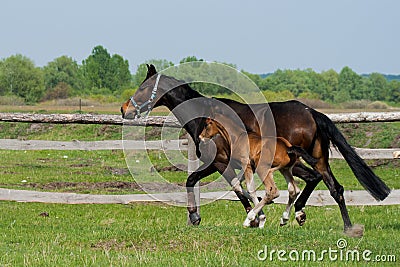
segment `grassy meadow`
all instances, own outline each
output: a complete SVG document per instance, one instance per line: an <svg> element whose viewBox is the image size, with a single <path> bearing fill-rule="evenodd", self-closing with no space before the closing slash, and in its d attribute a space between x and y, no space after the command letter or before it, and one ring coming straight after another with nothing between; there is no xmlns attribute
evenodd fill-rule
<svg viewBox="0 0 400 267"><path fill-rule="evenodd" d="M235 201L217 201L201 207L202 223L197 227L186 226L186 208L160 203L135 203L127 205L75 205L7 202L0 201L0 266L267 266L364 266L367 262L361 257L363 252L370 251L368 263L373 266L396 266L400 260L400 206L352 206L348 208L353 223L365 225L365 232L363 238L349 238L342 233L343 223L337 206L317 207L306 207L307 220L304 226L299 227L294 219L285 227L279 227L279 219L284 209L284 205L271 205L266 208L267 222L265 229L244 229L241 225L246 216L240 203ZM102 151L9 151L0 149L0 183L2 188L99 194L123 194L144 193L134 185L134 181L127 167L123 151L118 150ZM11 138L39 140L121 140L122 131L120 126L94 125L61 125L18 123L0 123L0 138ZM351 144L360 147L378 148L399 147L400 123L360 124L338 125ZM400 160L370 160L366 161L373 169L391 188L400 189ZM343 160L331 160L333 172L346 190L362 188ZM187 177L185 172L164 171L163 175L175 183L183 183ZM163 154L151 152L149 157L162 168L170 164ZM279 189L285 190L286 185L281 176L275 175ZM301 258L302 252L313 250L317 258ZM352 253L359 252L359 259L345 258L348 251ZM343 238L348 244L341 249L337 246ZM337 254L327 255L329 250L336 250ZM210 181L218 177L214 175L205 180ZM325 185L320 184L317 189L326 189ZM301 188L305 183L298 180ZM301 256L296 259L297 251Z"/></svg>

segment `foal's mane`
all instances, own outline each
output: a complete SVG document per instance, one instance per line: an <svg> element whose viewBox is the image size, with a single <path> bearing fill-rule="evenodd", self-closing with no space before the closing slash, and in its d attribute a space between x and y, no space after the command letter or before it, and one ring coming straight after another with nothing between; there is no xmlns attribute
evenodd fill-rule
<svg viewBox="0 0 400 267"><path fill-rule="evenodd" d="M234 122L234 121L229 115L221 114L216 114L216 116L214 116L214 121L217 127L219 132L224 139L232 146L233 146L233 144L240 135L245 134L247 133L245 129L240 125ZM236 138L232 141L232 137ZM228 127L224 127L224 125L226 126ZM219 119L215 118L218 117Z"/></svg>

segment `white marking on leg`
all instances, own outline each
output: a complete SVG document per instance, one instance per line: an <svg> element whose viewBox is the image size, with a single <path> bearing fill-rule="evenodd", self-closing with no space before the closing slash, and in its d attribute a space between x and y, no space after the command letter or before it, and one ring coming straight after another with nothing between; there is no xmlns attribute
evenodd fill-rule
<svg viewBox="0 0 400 267"><path fill-rule="evenodd" d="M264 228L264 226L266 222L266 216L264 215L260 215L259 218L259 227L260 229Z"/></svg>
<svg viewBox="0 0 400 267"><path fill-rule="evenodd" d="M287 224L289 220L289 213L285 211L284 211L282 216L280 220L280 225L283 226Z"/></svg>
<svg viewBox="0 0 400 267"><path fill-rule="evenodd" d="M301 217L304 213L304 211L302 210L298 211L296 211L295 214L296 218Z"/></svg>
<svg viewBox="0 0 400 267"><path fill-rule="evenodd" d="M256 212L255 214L254 210L252 210L247 214L247 218L251 221L255 220L256 216Z"/></svg>
<svg viewBox="0 0 400 267"><path fill-rule="evenodd" d="M244 227L250 227L250 225L251 221L246 217L246 218L243 224Z"/></svg>
<svg viewBox="0 0 400 267"><path fill-rule="evenodd" d="M236 192L242 192L242 188L239 180L236 177L232 179L231 183L232 189Z"/></svg>
<svg viewBox="0 0 400 267"><path fill-rule="evenodd" d="M289 169L282 169L281 172L283 174L288 185L289 198L286 206L286 210L284 211L280 221L280 226L286 225L290 218L290 216L291 210L298 195L300 191L298 187L295 183L292 173L291 168Z"/></svg>

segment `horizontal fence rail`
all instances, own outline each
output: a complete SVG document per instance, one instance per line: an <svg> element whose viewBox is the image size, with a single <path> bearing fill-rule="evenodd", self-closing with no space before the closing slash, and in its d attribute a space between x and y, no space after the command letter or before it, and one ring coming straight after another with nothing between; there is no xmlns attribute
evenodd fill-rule
<svg viewBox="0 0 400 267"><path fill-rule="evenodd" d="M180 128L181 126L177 119L172 116L150 116L133 120L128 120L124 119L119 115L95 114L46 114L24 113L0 113L0 121L7 122L24 122L37 123L74 124L98 124L121 125L144 126L171 127ZM355 113L338 113L326 114L333 122L338 123L372 122L391 122L400 121L400 112L357 112Z"/></svg>
<svg viewBox="0 0 400 267"><path fill-rule="evenodd" d="M22 190L4 189L0 188L0 200L24 202L56 203L71 204L127 204L135 202L158 202L187 203L186 192L147 194L110 195L97 195L70 193L44 192ZM346 205L350 206L365 205L373 206L380 205L398 205L400 202L400 190L393 190L389 196L383 201L377 201L365 191L357 190L355 191L344 191L344 195L346 200ZM307 202L307 206L317 206L338 205L327 190L315 190L311 195ZM217 192L201 192L200 200L225 200L238 201L237 196L231 191L221 191ZM274 203L279 204L286 204L289 196L287 190L281 190L278 198L274 199ZM261 197L265 194L265 191L257 191L257 195Z"/></svg>
<svg viewBox="0 0 400 267"><path fill-rule="evenodd" d="M73 141L58 141L36 140L1 139L0 140L0 149L11 150L83 150L87 151L102 150L123 150L121 149L136 150L171 150L188 151L188 139L172 140L146 141L128 140L84 141L75 140ZM400 157L400 148L386 149L373 149L355 148L356 152L364 159L391 159ZM343 159L343 157L336 149L332 147L330 153L330 158L339 159Z"/></svg>
<svg viewBox="0 0 400 267"><path fill-rule="evenodd" d="M127 149L131 150L135 149L140 150L181 150L183 151L188 150L188 139L153 141L144 141L130 140L126 141L118 140L94 141L81 141L77 140L71 141L58 141L36 140L1 139L0 140L0 149L13 150L84 150L88 151L99 150L118 150Z"/></svg>

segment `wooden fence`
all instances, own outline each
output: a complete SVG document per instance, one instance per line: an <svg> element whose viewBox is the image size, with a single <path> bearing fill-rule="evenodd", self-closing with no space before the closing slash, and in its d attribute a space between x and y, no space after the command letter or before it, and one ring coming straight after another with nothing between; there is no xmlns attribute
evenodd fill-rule
<svg viewBox="0 0 400 267"><path fill-rule="evenodd" d="M33 140L0 139L0 149L15 150L100 150L121 149L125 148L132 149L186 150L187 149L192 165L187 167L189 173L198 167L198 161L193 161L195 157L193 142L188 139L164 141L133 141L125 142L120 140L102 141L73 141L67 142L55 141ZM179 122L173 117L153 116L136 120L124 120L118 115L71 114L42 114L20 113L0 113L0 121L9 122L47 123L64 124L98 124L170 127L181 128ZM154 200L159 201L175 199L176 202L184 201L185 194L163 194L156 196L137 196L127 195L107 196L97 195L93 196L89 195L39 192L19 190L0 189L0 200L47 202L59 203L61 198L63 203L127 203L133 201L149 201ZM356 112L358 113L326 114L334 123L368 122L389 122L400 121L400 112ZM400 154L399 149L355 149L363 159L394 159ZM365 192L347 192L346 200L349 205L374 205L379 202L365 196ZM314 192L308 204L313 205L329 205L334 204L326 191ZM229 199L236 199L230 192L215 192L214 193L202 194L202 198ZM395 190L388 199L379 203L389 205L400 204L400 190ZM331 158L342 158L342 156L333 149L331 154ZM285 203L287 199L284 192L276 202ZM200 198L198 192L196 197Z"/></svg>
<svg viewBox="0 0 400 267"><path fill-rule="evenodd" d="M0 148L12 150L94 150L121 149L124 147L130 149L154 149L177 150L188 150L188 140L155 141L131 141L123 143L123 140L99 141L80 141L78 140L69 142L33 140L0 139ZM77 114L43 114L21 113L0 113L0 121L7 122L53 123L58 124L97 124L120 125L145 126L168 127L180 128L181 126L175 117L157 116L152 116L135 120L123 120L120 115ZM391 122L400 121L400 112L359 112L353 113L326 114L334 123L369 122ZM363 159L391 159L398 156L399 149L355 149ZM333 158L344 158L333 148L330 156Z"/></svg>
<svg viewBox="0 0 400 267"><path fill-rule="evenodd" d="M123 120L120 115L109 115L87 114L43 114L21 113L0 113L0 121L9 122L20 122L43 123L59 123L64 124L68 123L83 124L100 124L119 125L154 126L176 127L180 128L181 126L175 117L155 116L151 116L134 120ZM340 113L326 114L333 122L338 123L372 122L391 122L400 121L400 112L357 112L355 113Z"/></svg>

